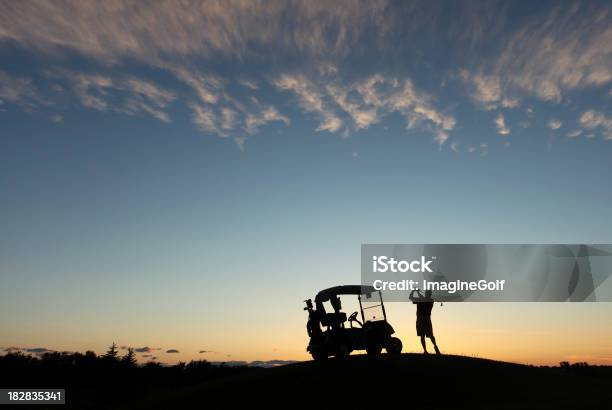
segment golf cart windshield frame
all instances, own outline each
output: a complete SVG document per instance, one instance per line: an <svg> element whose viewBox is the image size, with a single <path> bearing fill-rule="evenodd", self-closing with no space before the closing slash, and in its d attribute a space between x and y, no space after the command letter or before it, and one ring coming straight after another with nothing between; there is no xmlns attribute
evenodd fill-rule
<svg viewBox="0 0 612 410"><path fill-rule="evenodd" d="M381 304L364 308L367 309L380 306L382 309L383 317L386 322L387 318L381 291L375 290L372 286L352 285L343 285L341 286L332 287L321 291L315 296L315 301L317 308L327 301L334 297L341 295L356 295L358 298L362 322L365 323L364 309L362 303L362 295L366 295L367 299L371 299L373 293L378 293L380 303Z"/></svg>

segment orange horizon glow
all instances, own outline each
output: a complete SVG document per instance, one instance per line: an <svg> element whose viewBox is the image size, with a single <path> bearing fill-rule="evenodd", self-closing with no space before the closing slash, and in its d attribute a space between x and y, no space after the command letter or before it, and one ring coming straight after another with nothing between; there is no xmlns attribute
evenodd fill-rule
<svg viewBox="0 0 612 410"><path fill-rule="evenodd" d="M586 362L593 365L612 365L612 321L609 314L612 304L608 303L446 303L442 306L436 302L432 316L435 336L443 353L534 365L558 365L561 361ZM48 340L48 348L59 351L81 351L92 350L102 355L114 340L118 346L162 348L147 354L157 357L156 361L168 364L193 360L207 360L212 362L286 360L311 360L305 348L308 341L304 325L306 320L304 312L297 311L283 318L268 320L258 317L247 323L222 326L208 332L203 329L195 334L190 326L180 320L171 325L172 332L162 332L158 329L142 329L126 330L122 338L112 337L109 330L75 338L69 333L57 332L51 335L31 334L19 341L3 337L5 348L9 346L38 347L41 340ZM421 347L414 328L414 307L408 303L386 303L388 318L404 345L403 353L421 353ZM144 363L152 359L137 354L140 363ZM178 349L179 354L165 354L167 349ZM201 355L199 350L209 350Z"/></svg>

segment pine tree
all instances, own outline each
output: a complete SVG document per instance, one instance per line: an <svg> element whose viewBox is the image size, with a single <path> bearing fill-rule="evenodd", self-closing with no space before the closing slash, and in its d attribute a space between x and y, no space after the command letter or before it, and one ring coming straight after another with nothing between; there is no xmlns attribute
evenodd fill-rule
<svg viewBox="0 0 612 410"><path fill-rule="evenodd" d="M115 342L114 341L110 347L103 357L108 360L117 360L118 353L117 348L117 346Z"/></svg>
<svg viewBox="0 0 612 410"><path fill-rule="evenodd" d="M135 367L137 363L134 351L134 349L130 347L131 348L128 348L127 352L121 359L121 363L129 367Z"/></svg>

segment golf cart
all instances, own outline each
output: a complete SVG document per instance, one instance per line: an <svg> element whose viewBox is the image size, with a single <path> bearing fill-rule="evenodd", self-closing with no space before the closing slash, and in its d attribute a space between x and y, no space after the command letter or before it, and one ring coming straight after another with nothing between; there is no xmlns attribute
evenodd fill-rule
<svg viewBox="0 0 612 410"><path fill-rule="evenodd" d="M388 323L381 293L370 286L352 285L345 285L330 288L320 291L315 298L314 307L311 298L305 301L309 317L307 324L307 331L310 338L307 350L312 356L314 360L323 360L331 356L341 359L345 358L354 350L366 350L368 355L379 355L384 347L387 353L393 355L400 355L402 348L401 339L391 336L395 333L393 327ZM360 312L354 312L347 318L346 313L341 312L342 306L339 295L357 295ZM324 302L330 302L333 311L329 313L325 311ZM345 326L347 321L350 327Z"/></svg>

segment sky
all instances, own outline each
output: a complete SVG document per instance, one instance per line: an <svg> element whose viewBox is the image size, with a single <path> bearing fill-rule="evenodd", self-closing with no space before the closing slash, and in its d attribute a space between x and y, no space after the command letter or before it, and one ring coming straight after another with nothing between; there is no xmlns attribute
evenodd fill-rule
<svg viewBox="0 0 612 410"><path fill-rule="evenodd" d="M216 361L307 360L304 301L330 285L359 283L361 243L612 243L612 183L612 7L609 2L385 1L226 1L184 2L0 1L0 348L103 352L110 343L137 348L141 362L153 358L166 363L195 359ZM533 364L555 364L562 360L612 364L612 303L446 303L433 309L434 328L442 351ZM414 307L406 303L388 304L389 318L408 352L420 350L414 327Z"/></svg>

